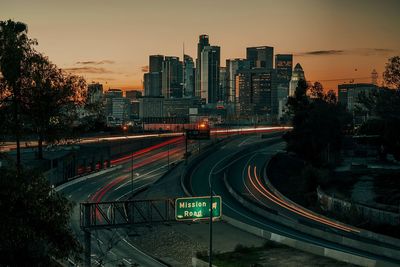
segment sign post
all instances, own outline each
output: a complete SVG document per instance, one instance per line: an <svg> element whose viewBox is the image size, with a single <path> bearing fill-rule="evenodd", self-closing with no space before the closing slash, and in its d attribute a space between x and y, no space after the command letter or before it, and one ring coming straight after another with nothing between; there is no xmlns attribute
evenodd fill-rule
<svg viewBox="0 0 400 267"><path fill-rule="evenodd" d="M222 214L222 201L220 196L212 196L212 202L210 202L210 196L205 196L203 197L193 197L177 198L175 201L175 217L177 221L186 221L191 220L193 221L205 219L211 219L209 218L217 219L221 218ZM210 203L212 203L212 209L212 213L210 213Z"/></svg>

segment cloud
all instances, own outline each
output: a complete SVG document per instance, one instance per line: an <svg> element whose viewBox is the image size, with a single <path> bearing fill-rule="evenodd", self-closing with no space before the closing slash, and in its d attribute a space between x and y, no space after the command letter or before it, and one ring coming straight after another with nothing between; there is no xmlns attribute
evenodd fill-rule
<svg viewBox="0 0 400 267"><path fill-rule="evenodd" d="M143 72L149 72L149 66L147 65L143 66L141 68L142 73Z"/></svg>
<svg viewBox="0 0 400 267"><path fill-rule="evenodd" d="M95 80L102 81L116 81L117 79L109 77L94 77L91 79Z"/></svg>
<svg viewBox="0 0 400 267"><path fill-rule="evenodd" d="M356 49L338 50L315 50L297 53L296 56L321 56L342 55L360 55L364 56L379 55L386 55L390 53L396 51L392 49L382 48L354 48Z"/></svg>
<svg viewBox="0 0 400 267"><path fill-rule="evenodd" d="M387 55L393 52L395 52L396 51L392 49L382 48L360 48L356 50L358 53L358 54L367 56L374 55Z"/></svg>
<svg viewBox="0 0 400 267"><path fill-rule="evenodd" d="M344 52L344 50L316 50L314 51L310 51L302 53L304 55L317 55L315 56L322 55L334 55L343 54Z"/></svg>
<svg viewBox="0 0 400 267"><path fill-rule="evenodd" d="M83 73L94 74L98 74L113 73L113 72L104 68L92 67L73 67L71 68L64 68L65 71L72 73Z"/></svg>
<svg viewBox="0 0 400 267"><path fill-rule="evenodd" d="M115 62L116 61L108 60L103 60L99 61L79 61L74 64L83 65L95 65L110 64L114 64Z"/></svg>

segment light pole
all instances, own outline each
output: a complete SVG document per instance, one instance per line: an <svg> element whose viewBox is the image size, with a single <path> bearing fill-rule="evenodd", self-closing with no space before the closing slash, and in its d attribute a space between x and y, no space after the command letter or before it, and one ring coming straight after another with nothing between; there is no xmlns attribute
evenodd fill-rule
<svg viewBox="0 0 400 267"><path fill-rule="evenodd" d="M212 181L210 181L210 213L209 230L209 267L212 267L212 231L213 213L213 194L212 185Z"/></svg>
<svg viewBox="0 0 400 267"><path fill-rule="evenodd" d="M131 158L131 196L133 196L133 153L132 151Z"/></svg>
<svg viewBox="0 0 400 267"><path fill-rule="evenodd" d="M168 154L167 152L168 156L168 169L169 171L170 163L170 152L169 154L170 150L170 145L168 142Z"/></svg>

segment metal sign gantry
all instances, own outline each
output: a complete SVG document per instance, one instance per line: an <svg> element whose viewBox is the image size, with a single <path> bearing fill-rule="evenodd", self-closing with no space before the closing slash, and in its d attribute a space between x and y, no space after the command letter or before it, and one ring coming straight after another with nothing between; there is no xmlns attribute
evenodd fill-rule
<svg viewBox="0 0 400 267"><path fill-rule="evenodd" d="M156 199L154 200L131 200L121 201L97 202L90 202L80 203L80 226L84 233L85 253L85 266L91 266L91 231L97 229L104 229L128 227L134 225L143 225L159 223L166 223L175 221L175 199Z"/></svg>

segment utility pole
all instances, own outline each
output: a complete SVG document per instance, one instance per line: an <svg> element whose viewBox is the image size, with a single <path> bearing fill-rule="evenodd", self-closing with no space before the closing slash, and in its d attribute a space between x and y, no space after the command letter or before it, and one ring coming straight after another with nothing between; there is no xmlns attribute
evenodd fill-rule
<svg viewBox="0 0 400 267"><path fill-rule="evenodd" d="M133 153L132 151L131 158L131 196L133 196Z"/></svg>
<svg viewBox="0 0 400 267"><path fill-rule="evenodd" d="M187 165L188 157L188 143L187 132L185 132L185 165Z"/></svg>
<svg viewBox="0 0 400 267"><path fill-rule="evenodd" d="M170 154L169 156L170 149L170 145L168 142L168 171L170 167Z"/></svg>
<svg viewBox="0 0 400 267"><path fill-rule="evenodd" d="M210 182L210 213L209 230L209 267L212 267L212 232L213 214L213 196L212 183L212 179Z"/></svg>

